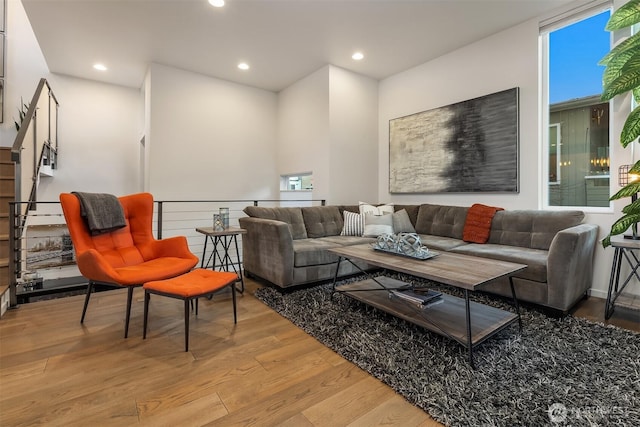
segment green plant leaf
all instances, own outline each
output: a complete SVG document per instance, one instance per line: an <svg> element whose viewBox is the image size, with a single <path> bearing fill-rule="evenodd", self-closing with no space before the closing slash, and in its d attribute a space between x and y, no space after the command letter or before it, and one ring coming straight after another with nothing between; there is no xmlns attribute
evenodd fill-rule
<svg viewBox="0 0 640 427"><path fill-rule="evenodd" d="M640 87L638 87L633 89L633 95L636 102L636 103L640 104Z"/></svg>
<svg viewBox="0 0 640 427"><path fill-rule="evenodd" d="M640 214L640 199L637 199L637 200L626 206L622 209L622 212L627 215L638 214Z"/></svg>
<svg viewBox="0 0 640 427"><path fill-rule="evenodd" d="M609 83L605 85L601 98L603 101L607 101L611 99L615 96L634 89L640 86L640 69L634 69L622 74Z"/></svg>
<svg viewBox="0 0 640 427"><path fill-rule="evenodd" d="M605 87L609 85L621 75L623 68L626 64L628 60L632 58L635 52L631 51L626 51L617 56L611 61L607 65L603 73L602 80Z"/></svg>
<svg viewBox="0 0 640 427"><path fill-rule="evenodd" d="M640 161L639 159L631 168L628 172L631 174L635 174L640 175Z"/></svg>
<svg viewBox="0 0 640 427"><path fill-rule="evenodd" d="M640 181L634 181L619 190L618 192L611 196L609 200L616 200L627 197L630 197L640 192Z"/></svg>
<svg viewBox="0 0 640 427"><path fill-rule="evenodd" d="M622 74L625 66L636 57L636 55L640 54L640 44L638 45L632 45L627 49L620 51L611 57L606 65L603 75L603 82L605 86Z"/></svg>
<svg viewBox="0 0 640 427"><path fill-rule="evenodd" d="M603 248L605 248L611 245L611 240L610 242L611 235L609 234L602 240L602 244Z"/></svg>
<svg viewBox="0 0 640 427"><path fill-rule="evenodd" d="M636 223L640 222L640 214L633 214L631 215L625 215L617 220L611 227L610 235L616 235L624 233L629 227Z"/></svg>
<svg viewBox="0 0 640 427"><path fill-rule="evenodd" d="M620 138L620 142L625 149L630 143L637 139L640 135L640 106L638 106L630 113L626 120L622 130Z"/></svg>
<svg viewBox="0 0 640 427"><path fill-rule="evenodd" d="M631 0L619 8L613 13L606 25L606 31L612 31L628 27L636 23L640 22L640 0Z"/></svg>
<svg viewBox="0 0 640 427"><path fill-rule="evenodd" d="M597 65L608 65L612 58L623 54L629 51L633 51L640 46L640 33L636 33L618 44L599 61Z"/></svg>

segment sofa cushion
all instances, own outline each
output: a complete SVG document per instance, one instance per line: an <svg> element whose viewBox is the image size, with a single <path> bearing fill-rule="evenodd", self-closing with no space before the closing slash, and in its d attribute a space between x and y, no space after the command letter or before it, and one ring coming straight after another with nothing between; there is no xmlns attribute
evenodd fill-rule
<svg viewBox="0 0 640 427"><path fill-rule="evenodd" d="M462 239L463 235L463 231L468 209L467 207L450 206L438 205L424 204L420 206L415 227L417 233L424 234Z"/></svg>
<svg viewBox="0 0 640 427"><path fill-rule="evenodd" d="M326 242L330 242L338 244L341 246L345 246L352 245L369 243L370 244L375 243L376 239L367 237L357 236L345 236L342 235L338 236L328 236L321 239Z"/></svg>
<svg viewBox="0 0 640 427"><path fill-rule="evenodd" d="M300 239L293 242L294 256L294 267L303 267L327 264L337 262L338 256L328 252L329 249L343 246L341 244L322 238L309 238L307 239Z"/></svg>
<svg viewBox="0 0 640 427"><path fill-rule="evenodd" d="M574 210L565 211L507 210L497 212L493 219L488 243L498 244L536 249L548 250L555 235L561 230L581 224L585 212Z"/></svg>
<svg viewBox="0 0 640 427"><path fill-rule="evenodd" d="M307 233L301 209L296 207L270 207L248 206L243 211L249 216L259 218L275 220L281 221L289 224L290 231L294 240L307 238Z"/></svg>
<svg viewBox="0 0 640 427"><path fill-rule="evenodd" d="M463 246L469 244L459 239L449 237L429 235L419 234L423 246L425 246L429 249L432 249L438 251L449 251L456 247Z"/></svg>
<svg viewBox="0 0 640 427"><path fill-rule="evenodd" d="M305 207L301 208L303 218L306 231L307 237L311 238L315 238L336 235L340 234L343 228L343 219L337 206L317 206L315 207Z"/></svg>
<svg viewBox="0 0 640 427"><path fill-rule="evenodd" d="M547 282L547 265L548 251L539 249L535 249L513 246L490 244L479 244L473 243L453 248L450 252L499 260L529 265L526 269L516 274L519 277L539 282Z"/></svg>

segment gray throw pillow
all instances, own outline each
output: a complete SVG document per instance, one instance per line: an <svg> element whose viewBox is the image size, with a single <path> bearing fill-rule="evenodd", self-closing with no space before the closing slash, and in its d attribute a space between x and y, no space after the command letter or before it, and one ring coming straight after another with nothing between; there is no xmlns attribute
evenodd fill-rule
<svg viewBox="0 0 640 427"><path fill-rule="evenodd" d="M398 233L406 232L407 233L415 233L416 231L414 227L411 222L407 212L405 208L393 213L393 232L397 234Z"/></svg>

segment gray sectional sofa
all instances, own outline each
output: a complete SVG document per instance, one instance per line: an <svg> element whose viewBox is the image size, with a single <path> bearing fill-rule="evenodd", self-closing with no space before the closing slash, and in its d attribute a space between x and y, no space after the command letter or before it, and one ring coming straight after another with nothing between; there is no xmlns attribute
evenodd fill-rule
<svg viewBox="0 0 640 427"><path fill-rule="evenodd" d="M423 204L419 205L394 205L395 212L404 209L424 245L431 249L527 264L528 268L517 274L514 279L518 299L554 309L565 313L581 298L592 285L593 257L597 236L597 225L583 223L584 213L580 211L503 210L496 213L491 223L490 235L486 243L471 243L463 241L463 233L468 207ZM248 216L239 218L240 226L248 231L243 237L243 262L246 275L263 279L282 288L329 280L333 278L337 257L327 252L328 248L340 246L374 242L375 238L341 235L344 210L358 212L358 205L346 206L326 206L293 208L247 207L244 211ZM482 290L505 296L511 296L508 278L488 283ZM356 274L359 270L348 263L341 263L338 276ZM358 267L366 269L367 265L362 264Z"/></svg>

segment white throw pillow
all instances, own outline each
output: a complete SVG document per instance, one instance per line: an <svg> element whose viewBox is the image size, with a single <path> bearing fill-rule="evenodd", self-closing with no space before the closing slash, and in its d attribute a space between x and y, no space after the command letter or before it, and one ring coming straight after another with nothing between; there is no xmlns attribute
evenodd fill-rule
<svg viewBox="0 0 640 427"><path fill-rule="evenodd" d="M344 218L344 223L341 235L346 236L363 236L364 227L363 216L357 213L352 212L344 210L343 214Z"/></svg>
<svg viewBox="0 0 640 427"><path fill-rule="evenodd" d="M393 215L388 213L381 215L374 215L369 213L365 213L364 218L364 230L363 237L377 237L383 234L393 234Z"/></svg>
<svg viewBox="0 0 640 427"><path fill-rule="evenodd" d="M359 202L359 210L361 215L364 215L366 213L370 213L376 215L382 215L386 213L394 214L394 204L388 204L379 206L375 206L364 202Z"/></svg>

